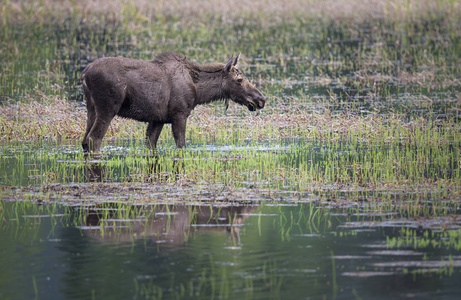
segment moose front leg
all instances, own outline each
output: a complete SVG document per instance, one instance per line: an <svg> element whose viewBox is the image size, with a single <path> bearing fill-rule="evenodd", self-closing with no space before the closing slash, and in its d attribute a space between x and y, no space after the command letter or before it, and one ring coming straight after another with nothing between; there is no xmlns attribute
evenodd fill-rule
<svg viewBox="0 0 461 300"><path fill-rule="evenodd" d="M155 149L157 144L158 139L162 130L164 125L163 123L158 123L152 122L148 124L146 135L146 141L147 147L151 149Z"/></svg>
<svg viewBox="0 0 461 300"><path fill-rule="evenodd" d="M172 122L172 130L175 141L177 148L184 148L185 146L185 135L187 118L186 117L180 118L182 117L178 118Z"/></svg>

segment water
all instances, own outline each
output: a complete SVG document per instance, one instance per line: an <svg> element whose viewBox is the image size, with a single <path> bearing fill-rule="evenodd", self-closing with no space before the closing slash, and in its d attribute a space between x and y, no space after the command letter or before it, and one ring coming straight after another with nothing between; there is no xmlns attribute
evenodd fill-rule
<svg viewBox="0 0 461 300"><path fill-rule="evenodd" d="M295 298L300 299L336 298L349 299L408 299L449 299L460 292L461 267L460 230L455 228L439 229L416 228L390 221L393 215L377 215L372 212L359 209L357 213L345 213L341 210L319 208L318 204L263 205L231 203L193 205L147 205L131 207L125 204L117 204L94 207L43 206L10 202L2 204L0 237L1 241L1 281L0 298L5 299L102 299L139 299L156 297L166 299L212 298L279 299ZM397 247L391 240L404 238ZM429 241L426 246L414 244L425 240ZM373 226L363 225L371 221ZM445 242L437 246L435 242Z"/></svg>

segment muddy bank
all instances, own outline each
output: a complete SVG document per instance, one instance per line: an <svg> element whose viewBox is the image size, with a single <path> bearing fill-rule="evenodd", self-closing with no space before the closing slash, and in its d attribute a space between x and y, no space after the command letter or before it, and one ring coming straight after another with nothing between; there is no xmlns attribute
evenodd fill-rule
<svg viewBox="0 0 461 300"><path fill-rule="evenodd" d="M231 187L220 184L201 184L185 180L174 182L164 182L96 183L72 183L66 184L54 183L37 186L20 187L8 186L1 186L0 200L7 201L33 201L39 203L51 203L56 202L71 205L90 205L111 202L124 202L132 204L153 204L158 203L185 204L195 204L203 202L204 204L235 203L248 204L269 203L279 205L290 203L313 203L334 208L371 206L378 208L389 207L400 207L420 206L428 203L432 205L432 201L427 200L429 194L436 189L433 185L421 186L393 186L387 185L368 187L360 187L355 185L335 184L326 185L326 184L313 183L308 190L300 191L289 191L254 187L246 188ZM458 189L445 189L445 195L433 205L439 205L459 206L461 200ZM408 201L408 198L415 199L419 198L426 199L419 202Z"/></svg>
<svg viewBox="0 0 461 300"><path fill-rule="evenodd" d="M200 202L242 202L277 201L288 199L281 196L280 192L273 195L269 191L252 189L234 189L221 185L203 185L192 183L180 183L176 185L155 182L153 183L112 183L52 184L34 187L2 187L3 192L2 199L7 201L30 200L43 203L56 202L66 203L73 205L94 204L107 202L122 201L135 204L158 203L179 203L195 201Z"/></svg>

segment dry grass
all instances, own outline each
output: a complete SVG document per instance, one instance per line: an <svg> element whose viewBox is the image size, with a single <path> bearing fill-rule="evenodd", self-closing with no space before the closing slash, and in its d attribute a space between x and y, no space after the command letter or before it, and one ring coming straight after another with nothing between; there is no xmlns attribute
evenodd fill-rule
<svg viewBox="0 0 461 300"><path fill-rule="evenodd" d="M405 114L390 113L385 115L371 114L366 116L345 112L333 114L328 110L308 111L304 109L291 109L287 107L278 107L274 106L263 110L259 116L251 115L244 117L238 117L236 110L242 108L235 105L230 111L228 117L211 112L212 108L206 106L198 107L191 116L188 129L195 132L198 138L209 140L214 140L222 134L220 132L224 131L223 140L240 139L238 140L261 141L267 140L276 141L283 139L301 138L305 140L338 142L351 140L366 143L382 142L386 143L393 142L416 142L416 135L423 131L430 132L436 132L438 127L453 128L453 133L460 126L448 120L439 120L432 123L425 117L415 117L407 118ZM438 138L434 139L427 138L426 144L446 143Z"/></svg>
<svg viewBox="0 0 461 300"><path fill-rule="evenodd" d="M170 1L160 0L151 1L147 0L141 0L109 1L105 0L83 1L62 0L58 1L28 1L26 6L23 1L7 1L0 3L0 20L8 20L14 23L28 21L35 21L46 22L51 17L56 20L75 16L83 20L105 18L131 22L156 21L160 18L165 17L179 18L183 21L201 22L211 15L215 16L224 22L237 19L242 16L255 18L261 21L266 20L270 23L273 19L267 19L268 15L275 18L290 18L295 16L307 18L323 18L335 20L344 18L362 20L368 20L380 18L407 20L417 19L422 15L427 13L442 15L446 18L459 16L461 11L461 3L457 1L442 0L438 1L426 0L327 0L320 1L310 0L282 0L270 1L266 0L242 1L233 0L227 1L174 0Z"/></svg>
<svg viewBox="0 0 461 300"><path fill-rule="evenodd" d="M20 102L16 103L10 103L0 106L0 140L5 141L26 141L48 139L56 141L66 139L71 140L82 139L86 124L86 108L78 103L68 101L55 96L50 96L42 95L39 101ZM143 131L142 124L127 119L116 118L112 124L107 134L107 139L120 138L120 133L127 137L133 134L140 135L139 131Z"/></svg>
<svg viewBox="0 0 461 300"><path fill-rule="evenodd" d="M194 142L227 142L248 140L255 141L269 140L276 141L285 138L299 138L315 140L344 141L352 138L362 142L380 141L391 142L396 138L412 140L411 136L418 130L435 130L429 126L426 118L412 118L408 121L404 115L388 114L384 116L376 115L362 116L346 112L333 115L327 109L309 112L304 109L291 109L280 104L271 106L261 111L260 115L251 114L239 105L232 104L227 114L217 111L215 106L206 105L197 107L193 112L188 122L187 137ZM44 139L58 140L80 140L83 136L86 124L86 108L81 104L62 99L56 96L48 96L42 95L41 100L28 102L10 103L0 106L0 141L36 141ZM112 122L104 141L119 139L144 139L146 124L116 117ZM445 128L460 127L447 121L440 121ZM161 139L172 136L167 127L162 134ZM438 143L440 140L427 140L427 143Z"/></svg>

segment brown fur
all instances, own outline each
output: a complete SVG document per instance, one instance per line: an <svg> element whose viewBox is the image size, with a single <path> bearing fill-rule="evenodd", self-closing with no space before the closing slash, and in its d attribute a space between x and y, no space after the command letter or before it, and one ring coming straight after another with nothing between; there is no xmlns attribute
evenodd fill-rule
<svg viewBox="0 0 461 300"><path fill-rule="evenodd" d="M173 53L165 53L158 56L153 61L146 61L117 57L110 57L98 59L86 67L81 76L87 104L88 115L86 132L82 144L84 151L98 151L102 141L111 121L116 115L148 123L147 134L147 145L152 148L156 147L157 141L164 124L171 123L173 134L177 147L181 148L185 146L185 132L187 119L191 112L197 105L223 99L230 99L237 103L247 106L250 111L263 108L265 104L265 97L246 78L237 68L238 56L230 58L227 64L216 64L202 65L189 62L184 55Z"/></svg>

